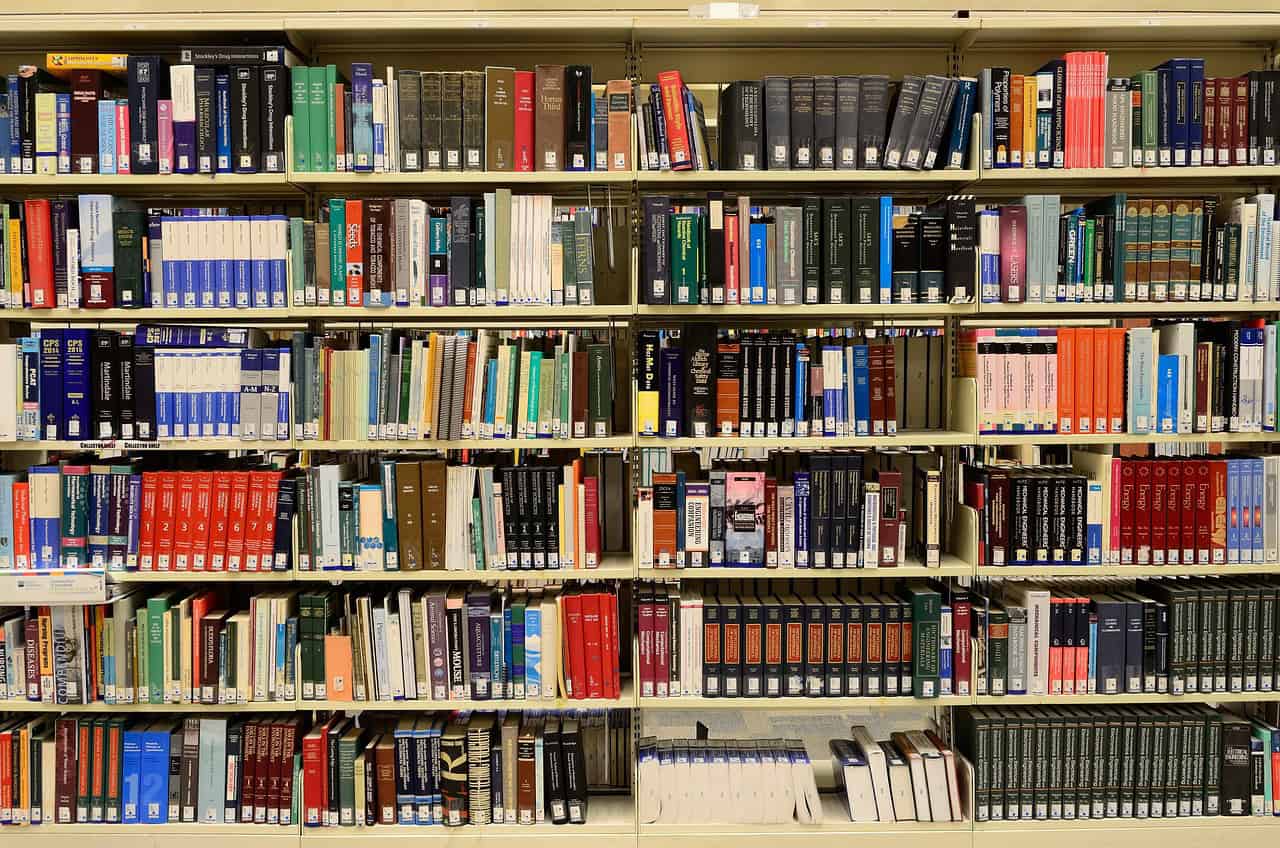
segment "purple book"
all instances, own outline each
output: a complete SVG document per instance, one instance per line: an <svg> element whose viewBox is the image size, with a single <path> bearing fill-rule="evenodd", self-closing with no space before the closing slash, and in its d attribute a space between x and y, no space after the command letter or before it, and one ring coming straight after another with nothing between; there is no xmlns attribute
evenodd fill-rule
<svg viewBox="0 0 1280 848"><path fill-rule="evenodd" d="M660 350L659 365L660 414L659 431L662 436L669 438L683 437L684 407L684 396L683 350L679 347L665 347Z"/></svg>
<svg viewBox="0 0 1280 848"><path fill-rule="evenodd" d="M170 83L172 108L174 172L188 174L195 173L197 169L196 140L196 118L195 67L191 65L175 65L170 68Z"/></svg>
<svg viewBox="0 0 1280 848"><path fill-rule="evenodd" d="M1026 281L1027 215L1026 206L1012 205L1000 209L1000 275L1001 301L1007 303L1019 303L1026 300Z"/></svg>

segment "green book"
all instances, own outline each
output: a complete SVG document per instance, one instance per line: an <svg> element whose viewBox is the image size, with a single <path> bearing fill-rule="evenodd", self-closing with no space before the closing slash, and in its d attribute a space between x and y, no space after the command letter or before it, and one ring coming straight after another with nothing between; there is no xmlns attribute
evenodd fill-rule
<svg viewBox="0 0 1280 848"><path fill-rule="evenodd" d="M346 297L345 285L346 275L345 200L332 197L329 201L330 290L329 299L324 305L345 305Z"/></svg>
<svg viewBox="0 0 1280 848"><path fill-rule="evenodd" d="M175 590L169 590L147 600L147 631L146 648L149 703L160 704L165 702L164 694L165 672L166 665L164 651L164 622Z"/></svg>
<svg viewBox="0 0 1280 848"><path fill-rule="evenodd" d="M78 769L84 769L91 779L90 767L95 760L93 744L93 717L87 716L81 716L77 721L77 739L86 743L86 750L77 750L76 758ZM79 823L86 823L90 821L91 787L91 780L82 782L77 778L76 806L75 821ZM84 785L84 793L79 791L80 785Z"/></svg>
<svg viewBox="0 0 1280 848"><path fill-rule="evenodd" d="M542 350L534 350L530 352L526 391L527 392L525 416L526 436L530 438L536 438L539 432L539 421L540 399L542 380L542 371L541 366L543 355Z"/></svg>
<svg viewBox="0 0 1280 848"><path fill-rule="evenodd" d="M586 306L594 305L596 301L594 294L594 269L593 252L594 246L592 212L586 209L579 209L574 216L575 268L578 304Z"/></svg>
<svg viewBox="0 0 1280 848"><path fill-rule="evenodd" d="M325 89L325 116L324 149L326 170L331 172L337 170L336 157L336 134L337 122L336 118L338 105L336 101L336 87L338 80L336 65L328 64L323 69L323 78Z"/></svg>
<svg viewBox="0 0 1280 848"><path fill-rule="evenodd" d="M301 172L312 171L312 158L310 132L309 87L310 80L309 68L298 66L291 69L292 114L293 118L293 170Z"/></svg>
<svg viewBox="0 0 1280 848"><path fill-rule="evenodd" d="M472 498L471 503L471 513L472 527L475 528L471 534L473 563L471 567L475 570L484 570L486 562L485 555L482 515L480 502L478 498Z"/></svg>
<svg viewBox="0 0 1280 848"><path fill-rule="evenodd" d="M507 438L515 438L519 435L518 424L516 417L518 390L520 374L523 359L520 346L508 345L509 354L508 382L506 400L507 406L505 418L507 425Z"/></svg>
<svg viewBox="0 0 1280 848"><path fill-rule="evenodd" d="M143 241L147 231L147 223L142 209L135 201L117 197L112 200L113 234L116 302L117 306L137 308L151 305L144 301L144 282ZM211 306L215 304L209 303L200 306Z"/></svg>
<svg viewBox="0 0 1280 848"><path fill-rule="evenodd" d="M1125 271L1127 254L1126 245L1128 230L1128 199L1125 193L1117 193L1103 197L1085 205L1086 212L1093 217L1104 216L1107 224L1110 228L1109 242L1112 246L1111 268L1095 268L1095 279L1104 282L1104 299L1120 301L1125 299L1124 288L1120 283L1125 280ZM1102 238L1103 234L1095 232L1095 238ZM1109 290L1105 288L1106 284L1112 284Z"/></svg>
<svg viewBox="0 0 1280 848"><path fill-rule="evenodd" d="M940 659L939 655L941 639L941 593L923 584L912 584L905 589L911 602L912 616L911 640L914 665L912 676L913 695L918 698L937 698L940 693Z"/></svg>
<svg viewBox="0 0 1280 848"><path fill-rule="evenodd" d="M1158 82L1158 75L1156 71L1142 71L1138 76L1143 94L1142 109L1142 140L1143 164L1146 168L1158 166L1158 146L1160 110L1157 105L1159 87Z"/></svg>
<svg viewBox="0 0 1280 848"><path fill-rule="evenodd" d="M410 413L409 404L413 374L411 352L411 346L407 344L401 358L401 363L399 391L400 395L398 409L398 424L402 433L408 427Z"/></svg>
<svg viewBox="0 0 1280 848"><path fill-rule="evenodd" d="M561 276L559 281L562 291L564 305L576 305L578 301L576 266L576 245L574 235L574 225L570 222L557 222L552 225L552 239L554 244L560 244L562 251Z"/></svg>
<svg viewBox="0 0 1280 848"><path fill-rule="evenodd" d="M676 213L672 215L671 230L671 267L672 281L676 304L697 304L698 267L697 252L698 230L698 215L693 213Z"/></svg>
<svg viewBox="0 0 1280 848"><path fill-rule="evenodd" d="M182 605L172 605L163 613L171 635L167 661L167 670L163 680L180 680L181 674L182 650L182 640L172 634L181 634ZM199 693L197 692L192 700L197 702ZM189 693L181 693L179 699L184 695ZM189 608L189 601L185 605Z"/></svg>
<svg viewBox="0 0 1280 848"><path fill-rule="evenodd" d="M1170 203L1171 219L1169 293L1170 300L1187 301L1189 286L1191 282L1191 245L1193 226L1190 200L1178 199Z"/></svg>
<svg viewBox="0 0 1280 848"><path fill-rule="evenodd" d="M63 467L62 481L61 526L61 560L63 567L81 567L87 565L88 504L90 488L88 466L68 466Z"/></svg>
<svg viewBox="0 0 1280 848"><path fill-rule="evenodd" d="M327 127L326 109L332 94L327 94L325 83L327 70L323 67L312 67L307 70L309 81L309 126L318 128ZM311 164L310 170L319 172L328 170L329 147L332 142L328 132L310 132Z"/></svg>
<svg viewBox="0 0 1280 848"><path fill-rule="evenodd" d="M1094 259L1094 252L1096 233L1096 221L1088 218L1084 223L1083 261L1082 268L1082 280L1090 290L1095 282L1096 269Z"/></svg>
<svg viewBox="0 0 1280 848"><path fill-rule="evenodd" d="M289 222L289 230L290 284L289 288L292 293L292 303L296 306L305 306L306 276L306 269L307 253L304 246L304 220L300 217L290 217Z"/></svg>
<svg viewBox="0 0 1280 848"><path fill-rule="evenodd" d="M508 695L516 699L526 698L525 687L526 675L524 670L525 660L525 639L518 639L512 638L512 657ZM518 590L512 594L511 621L520 623L523 631L527 601L523 590Z"/></svg>
<svg viewBox="0 0 1280 848"><path fill-rule="evenodd" d="M344 570L353 568L358 547L357 542L357 523L355 489L353 484L348 481L339 482L339 520L341 563Z"/></svg>
<svg viewBox="0 0 1280 848"><path fill-rule="evenodd" d="M359 727L350 727L339 739L337 745L337 761L339 816L339 825L354 826L356 813L355 806L355 760L367 730ZM365 812L360 809L359 813L362 818Z"/></svg>
<svg viewBox="0 0 1280 848"><path fill-rule="evenodd" d="M119 766L122 762L123 752L123 736L126 720L121 716L108 717L105 736L108 753L108 762L118 764L106 774L110 778L104 781L105 796L104 801L104 822L117 824L121 823L121 785Z"/></svg>
<svg viewBox="0 0 1280 848"><path fill-rule="evenodd" d="M147 611L145 605L138 608L135 618L134 638L132 647L135 660L133 664L136 675L135 685L136 697L135 703L149 703L149 687L148 670L149 666L146 655L146 647L148 643L148 620Z"/></svg>
<svg viewBox="0 0 1280 848"><path fill-rule="evenodd" d="M538 436L552 435L552 423L557 406L556 377L557 370L554 358L544 357L540 363L540 371L539 404L537 408L538 428Z"/></svg>

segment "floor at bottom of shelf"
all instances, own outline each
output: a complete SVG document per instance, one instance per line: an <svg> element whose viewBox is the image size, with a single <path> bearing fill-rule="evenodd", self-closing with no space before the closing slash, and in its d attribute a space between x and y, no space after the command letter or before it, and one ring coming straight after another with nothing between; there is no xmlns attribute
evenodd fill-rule
<svg viewBox="0 0 1280 848"><path fill-rule="evenodd" d="M298 848L299 832L297 826L240 825L223 825L184 823L156 825L63 824L52 824L0 830L0 845L5 844L7 835L28 845L37 845L41 848L82 848L86 843L98 848L172 848L176 845L190 848Z"/></svg>

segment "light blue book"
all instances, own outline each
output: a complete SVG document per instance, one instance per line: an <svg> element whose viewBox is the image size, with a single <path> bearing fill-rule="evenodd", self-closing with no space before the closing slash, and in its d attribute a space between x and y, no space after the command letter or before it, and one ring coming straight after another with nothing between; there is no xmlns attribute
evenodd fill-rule
<svg viewBox="0 0 1280 848"><path fill-rule="evenodd" d="M528 438L536 438L539 432L538 423L538 417L540 406L541 383L540 374L543 355L541 351L534 350L530 354L529 379L526 416L524 436Z"/></svg>
<svg viewBox="0 0 1280 848"><path fill-rule="evenodd" d="M143 731L136 729L123 731L122 740L121 781L121 800L122 822L126 824L137 824L140 820L140 809L139 804L142 761ZM110 667L104 666L104 672L109 670L114 672L114 663Z"/></svg>
<svg viewBox="0 0 1280 848"><path fill-rule="evenodd" d="M1165 354L1158 357L1157 409L1158 433L1176 433L1178 419L1179 359L1176 354Z"/></svg>
<svg viewBox="0 0 1280 848"><path fill-rule="evenodd" d="M802 342L798 342L793 353L794 357L793 372L795 376L793 402L793 421L791 434L799 436L807 435L808 419L808 385L810 370L810 365L807 346Z"/></svg>
<svg viewBox="0 0 1280 848"><path fill-rule="evenodd" d="M542 651L541 636L542 620L540 598L535 595L531 595L525 607L524 622L524 662L525 698L540 698L542 685Z"/></svg>
<svg viewBox="0 0 1280 848"><path fill-rule="evenodd" d="M515 635L513 628L513 608L509 605L504 605L503 614L503 624L501 637L503 674L497 683L501 688L494 691L500 693L499 697L509 699L513 697L514 686L513 643Z"/></svg>
<svg viewBox="0 0 1280 848"><path fill-rule="evenodd" d="M1243 496L1245 487L1246 459L1227 459L1226 463L1227 469L1227 494L1226 513L1227 517L1226 538L1226 560L1229 565L1241 562L1241 540Z"/></svg>
<svg viewBox="0 0 1280 848"><path fill-rule="evenodd" d="M117 170L116 153L116 102L112 100L98 100L98 146L99 174L116 174Z"/></svg>
<svg viewBox="0 0 1280 848"><path fill-rule="evenodd" d="M369 399L367 409L367 431L369 439L376 439L379 433L380 417L379 390L381 375L382 337L380 333L371 333L369 337L368 362L369 382Z"/></svg>
<svg viewBox="0 0 1280 848"><path fill-rule="evenodd" d="M204 824L222 824L225 806L226 766L226 750L225 746L227 719L223 718L201 717L199 721L199 758L197 804L197 822Z"/></svg>
<svg viewBox="0 0 1280 848"><path fill-rule="evenodd" d="M1252 484L1252 562L1261 564L1265 561L1265 544L1264 521L1263 517L1265 505L1265 460L1259 457L1248 459Z"/></svg>
<svg viewBox="0 0 1280 848"><path fill-rule="evenodd" d="M1128 400L1127 419L1129 423L1129 433L1143 435L1152 432L1153 427L1151 390L1152 386L1153 350L1153 340L1151 328L1132 328L1128 332L1129 340L1128 365Z"/></svg>
<svg viewBox="0 0 1280 848"><path fill-rule="evenodd" d="M352 122L352 145L354 157L352 170L366 172L372 171L374 167L373 108L373 69L371 63L353 62L351 66Z"/></svg>

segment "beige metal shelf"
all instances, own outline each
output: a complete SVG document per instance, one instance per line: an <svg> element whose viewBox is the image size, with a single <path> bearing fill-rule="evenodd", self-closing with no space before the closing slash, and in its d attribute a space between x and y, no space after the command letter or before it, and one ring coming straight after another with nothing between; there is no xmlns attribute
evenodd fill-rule
<svg viewBox="0 0 1280 848"><path fill-rule="evenodd" d="M1259 166L1142 167L1050 169L1032 168L1002 168L984 169L979 179L983 184L1017 183L1074 183L1139 182L1146 183L1201 182L1209 184L1232 183L1271 183L1280 177L1280 166Z"/></svg>
<svg viewBox="0 0 1280 848"><path fill-rule="evenodd" d="M861 436L821 438L798 438L723 436L666 438L654 436L636 436L635 443L636 447L681 449L700 448L760 448L782 450L818 450L851 447L877 448L881 447L938 446L966 445L975 443L975 437L970 433L941 430L931 431L902 431L892 436Z"/></svg>
<svg viewBox="0 0 1280 848"><path fill-rule="evenodd" d="M1016 318L1031 317L1051 322L1086 317L1108 317L1122 315L1144 316L1149 315L1188 315L1273 312L1280 311L1280 301L1167 301L1161 302L1034 303L981 303L976 311L980 317Z"/></svg>
<svg viewBox="0 0 1280 848"><path fill-rule="evenodd" d="M296 707L300 710L343 710L349 712L367 711L372 712L408 712L482 710L487 711L510 710L551 710L629 708L636 707L635 691L629 679L622 679L621 697L615 699L599 698L579 699L563 698L489 699L482 700L466 699L434 700L426 699L386 701L297 700Z"/></svg>
<svg viewBox="0 0 1280 848"><path fill-rule="evenodd" d="M1267 702L1280 700L1280 692L1250 692L1220 693L1190 693L1179 695L1164 693L1131 693L1080 695L1013 695L1003 696L975 695L970 702L979 705L1018 706L1031 706L1057 704L1066 705L1125 704L1162 704Z"/></svg>
<svg viewBox="0 0 1280 848"><path fill-rule="evenodd" d="M973 567L956 557L943 555L940 567L926 567L916 562L888 568L727 567L640 568L637 575L642 579L670 579L693 580L728 579L832 579L938 577L973 577Z"/></svg>
<svg viewBox="0 0 1280 848"><path fill-rule="evenodd" d="M444 450L512 450L577 449L581 450L629 448L635 443L630 435L606 437L569 439L506 439L408 440L303 440L294 442L292 446L298 449L338 451L372 450L391 451Z"/></svg>
<svg viewBox="0 0 1280 848"><path fill-rule="evenodd" d="M44 848L75 848L89 843L98 848L169 848L179 843L186 848L296 848L299 842L299 825L202 824L192 823L147 825L83 824L49 824L5 829L5 836L19 842Z"/></svg>
<svg viewBox="0 0 1280 848"><path fill-rule="evenodd" d="M529 570L430 570L408 571L332 571L296 572L292 576L297 582L320 582L336 584L346 582L374 582L413 583L478 581L498 583L528 581L603 580L626 580L634 578L635 572L629 555L609 555L598 568Z"/></svg>
<svg viewBox="0 0 1280 848"><path fill-rule="evenodd" d="M285 173L261 173L255 174L223 173L214 175L194 174L59 174L54 175L16 174L0 175L0 193L7 191L42 191L55 192L97 190L118 194L156 193L175 194L190 192L232 194L293 194L297 192Z"/></svg>
<svg viewBox="0 0 1280 848"><path fill-rule="evenodd" d="M189 713L196 714L219 713L273 713L294 712L296 702L292 700L265 702L258 701L230 704L165 703L110 704L99 702L88 704L54 704L13 699L0 701L0 712L43 713L67 712L72 713Z"/></svg>
<svg viewBox="0 0 1280 848"><path fill-rule="evenodd" d="M761 186L783 185L788 186L820 185L825 186L858 185L904 185L921 184L930 186L970 184L979 180L979 172L975 169L942 169L922 171L899 169L864 169L860 170L771 170L753 171L731 170L660 171L636 171L635 179L642 189L665 187L676 189L683 185L722 187Z"/></svg>
<svg viewBox="0 0 1280 848"><path fill-rule="evenodd" d="M866 304L726 305L693 304L683 305L656 305L640 304L635 307L635 314L642 318L689 318L706 317L747 322L758 321L777 322L791 320L838 320L844 318L872 318L890 320L964 316L971 316L980 313L976 303L955 303L885 304Z"/></svg>
<svg viewBox="0 0 1280 848"><path fill-rule="evenodd" d="M1267 574L1280 574L1280 564L1273 563L1224 565L1093 565L1071 566L1037 565L979 566L972 574L980 578L1016 578L1047 577L1092 579L1100 577L1193 576Z"/></svg>
<svg viewBox="0 0 1280 848"><path fill-rule="evenodd" d="M148 583L231 583L292 582L295 578L294 572L290 571L223 572L205 571L109 571L107 573L107 583L143 584Z"/></svg>
<svg viewBox="0 0 1280 848"><path fill-rule="evenodd" d="M110 450L133 451L250 451L289 450L295 448L292 440L241 440L233 438L214 438L210 439L182 439L157 441L121 440L91 440L77 441L47 440L0 442L0 451L99 451Z"/></svg>
<svg viewBox="0 0 1280 848"><path fill-rule="evenodd" d="M545 171L523 172L481 171L442 171L375 173L339 172L303 172L293 171L287 176L293 185L305 188L327 188L358 189L365 186L387 187L470 186L552 187L631 184L636 177L633 171Z"/></svg>
<svg viewBox="0 0 1280 848"><path fill-rule="evenodd" d="M1036 445L1131 444L1182 443L1199 443L1244 444L1274 442L1280 441L1280 433L1274 432L1249 433L1230 433L1152 434L1092 434L998 433L986 433L976 436L973 442L983 445Z"/></svg>
<svg viewBox="0 0 1280 848"><path fill-rule="evenodd" d="M321 319L335 322L348 321L370 322L383 321L471 321L504 320L536 322L547 324L579 320L623 320L633 314L633 307L628 304L606 304L593 306L511 305L507 306L387 307L314 306L290 307L287 311L288 317L300 319Z"/></svg>
<svg viewBox="0 0 1280 848"><path fill-rule="evenodd" d="M14 308L0 310L0 321L19 321L36 323L49 322L129 322L162 321L169 323L196 321L213 321L233 323L286 320L301 317L288 308L169 308L145 307L136 309L120 308L98 309L85 308L73 309L64 308L44 309Z"/></svg>
<svg viewBox="0 0 1280 848"><path fill-rule="evenodd" d="M1213 848L1239 840L1274 840L1280 833L1280 822L1273 816L1252 816L1230 817L1216 817L1157 819L1127 819L1113 818L1066 821L1041 821L983 822L975 823L972 838L973 848L1024 848L1030 840L1039 848L1078 848L1082 843L1094 848Z"/></svg>
<svg viewBox="0 0 1280 848"><path fill-rule="evenodd" d="M922 699L909 696L891 697L838 697L718 698L680 696L665 698L642 697L637 704L641 710L669 711L674 710L741 711L769 711L820 712L914 709L918 710L967 705L971 703L969 696L942 696L930 699Z"/></svg>

